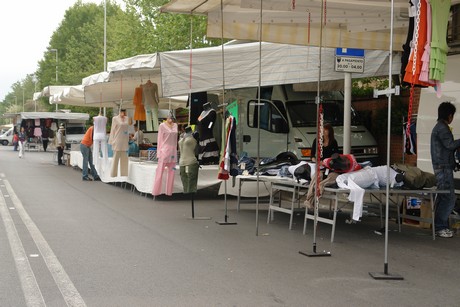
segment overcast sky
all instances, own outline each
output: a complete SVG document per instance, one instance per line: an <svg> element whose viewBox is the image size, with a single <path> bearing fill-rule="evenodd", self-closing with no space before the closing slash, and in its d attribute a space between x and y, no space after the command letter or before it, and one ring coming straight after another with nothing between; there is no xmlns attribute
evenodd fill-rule
<svg viewBox="0 0 460 307"><path fill-rule="evenodd" d="M2 41L0 52L0 102L11 90L11 86L16 82L21 81L25 78L27 74L32 74L37 70L39 60L43 59L44 52L48 46L52 34L56 30L63 19L66 10L74 5L78 0L49 0L15 1L4 0L0 2L0 30ZM96 3L103 3L103 0L82 0L83 3L93 2ZM27 100L33 97L26 97Z"/></svg>

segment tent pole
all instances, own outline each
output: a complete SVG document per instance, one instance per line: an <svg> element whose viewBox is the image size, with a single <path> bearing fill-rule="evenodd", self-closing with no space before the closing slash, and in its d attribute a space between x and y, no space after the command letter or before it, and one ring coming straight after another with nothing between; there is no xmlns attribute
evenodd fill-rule
<svg viewBox="0 0 460 307"><path fill-rule="evenodd" d="M387 171L386 194L385 221L385 240L384 263L384 269L383 273L379 272L369 272L371 277L377 280L401 280L405 278L397 274L388 274L388 235L389 213L389 198L390 176L390 152L391 130L391 92L388 95L388 102L387 135ZM393 32L394 10L394 0L391 0L391 24L390 28L389 65L389 83L388 88L391 89L392 87L392 62L393 40Z"/></svg>
<svg viewBox="0 0 460 307"><path fill-rule="evenodd" d="M319 193L320 175L320 158L321 158L319 150L317 150L316 155L316 171L317 181L315 187L315 197L314 214L313 231L313 235L312 252L299 251L300 254L310 257L320 257L331 256L331 253L328 251L317 252L316 238L317 226L318 222L319 200ZM324 14L324 1L322 1L321 10L320 38L319 49L319 58L317 92L316 102L317 110L317 119L320 114L320 105L321 101L320 96L321 69L322 57L322 40L323 36ZM320 127L322 130L322 122L317 121L317 144L320 144L319 135Z"/></svg>
<svg viewBox="0 0 460 307"><path fill-rule="evenodd" d="M225 88L225 61L224 50L223 27L223 0L220 1L221 5L221 46L222 52L221 50L222 64L222 116L223 120L222 127L222 140L224 140L226 135L226 131L225 127L226 121L226 111ZM222 225L236 225L236 222L228 222L227 186L227 179L224 183L225 192L224 197L224 221L216 221L217 224ZM225 155L223 155L221 159L225 159ZM222 150L221 148L221 152L223 152Z"/></svg>

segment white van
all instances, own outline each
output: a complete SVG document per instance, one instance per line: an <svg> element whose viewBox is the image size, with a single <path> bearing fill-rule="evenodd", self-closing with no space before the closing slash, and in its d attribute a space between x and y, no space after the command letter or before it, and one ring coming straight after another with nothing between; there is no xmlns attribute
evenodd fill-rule
<svg viewBox="0 0 460 307"><path fill-rule="evenodd" d="M86 121L77 121L69 120L65 123L66 139L66 147L70 149L72 144L80 144L80 143L83 138L86 131L85 122Z"/></svg>
<svg viewBox="0 0 460 307"><path fill-rule="evenodd" d="M295 154L300 160L311 160L311 148L316 137L316 125L317 119L316 110L317 106L315 102L316 92L295 91L293 85L278 85L261 88L261 98L260 115L261 126L260 131L260 157L274 157L283 152L289 151ZM246 152L253 157L257 156L258 132L257 121L258 123L257 88L230 90L228 102L235 100L239 101L238 108L238 152ZM360 161L370 161L377 166L378 156L377 142L370 132L360 122L358 114L351 110L352 117L351 138L351 152ZM343 111L344 100L340 91L321 92L323 104L325 122L332 124L337 141L341 151L343 146Z"/></svg>
<svg viewBox="0 0 460 307"><path fill-rule="evenodd" d="M4 146L11 145L13 141L14 128L12 126L10 129L5 132L1 135L0 136L0 143Z"/></svg>
<svg viewBox="0 0 460 307"><path fill-rule="evenodd" d="M460 71L460 54L448 56L445 75L445 81L441 84L442 96L438 98L433 87L425 88L421 90L419 106L416 125L417 141L417 167L428 172L433 173L433 169L431 159L430 146L431 132L437 120L437 110L440 103L446 101L452 102L456 106L457 112L451 125L455 140L460 138L460 76L458 72ZM456 189L460 189L460 172L455 172L454 175Z"/></svg>

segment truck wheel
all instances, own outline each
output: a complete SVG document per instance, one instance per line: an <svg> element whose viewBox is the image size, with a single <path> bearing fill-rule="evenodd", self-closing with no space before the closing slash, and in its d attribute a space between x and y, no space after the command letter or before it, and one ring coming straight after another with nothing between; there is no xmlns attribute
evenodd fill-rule
<svg viewBox="0 0 460 307"><path fill-rule="evenodd" d="M8 141L6 140L2 140L1 143L3 146L7 146L8 145Z"/></svg>

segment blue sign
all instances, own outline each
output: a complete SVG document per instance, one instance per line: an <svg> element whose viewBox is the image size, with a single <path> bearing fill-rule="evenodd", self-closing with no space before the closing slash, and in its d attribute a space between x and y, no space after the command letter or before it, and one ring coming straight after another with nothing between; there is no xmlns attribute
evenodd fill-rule
<svg viewBox="0 0 460 307"><path fill-rule="evenodd" d="M364 57L364 49L345 48L336 48L336 56L347 56L360 57Z"/></svg>

